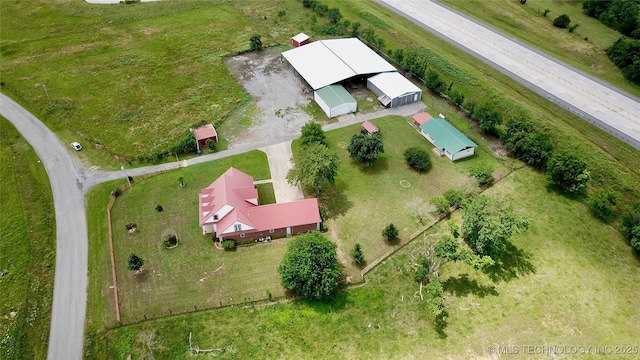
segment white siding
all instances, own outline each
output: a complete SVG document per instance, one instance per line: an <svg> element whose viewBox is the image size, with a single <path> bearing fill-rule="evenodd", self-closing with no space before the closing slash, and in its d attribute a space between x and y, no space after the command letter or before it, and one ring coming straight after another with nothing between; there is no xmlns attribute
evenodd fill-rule
<svg viewBox="0 0 640 360"><path fill-rule="evenodd" d="M314 91L314 99L316 102L329 118L331 118L331 110L329 107L317 93L317 92Z"/></svg>
<svg viewBox="0 0 640 360"><path fill-rule="evenodd" d="M254 228L246 224L237 221L235 222L221 233L222 234L226 234L236 232L235 227L237 224L241 225L241 227L240 231L247 231L254 230Z"/></svg>
<svg viewBox="0 0 640 360"><path fill-rule="evenodd" d="M213 233L215 230L213 225L205 225L202 227L203 231L203 235Z"/></svg>
<svg viewBox="0 0 640 360"><path fill-rule="evenodd" d="M473 155L474 153L475 148L472 147L464 150L462 150L454 154L453 155L451 159L455 161L456 160L457 160L468 157Z"/></svg>

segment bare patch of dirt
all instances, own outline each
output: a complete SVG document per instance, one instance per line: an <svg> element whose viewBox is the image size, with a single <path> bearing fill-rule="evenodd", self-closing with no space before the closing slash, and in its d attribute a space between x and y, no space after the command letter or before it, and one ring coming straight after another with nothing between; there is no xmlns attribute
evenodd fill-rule
<svg viewBox="0 0 640 360"><path fill-rule="evenodd" d="M229 149L242 144L274 140L280 137L297 134L305 123L313 119L301 107L308 104L313 100L313 93L303 79L295 75L293 69L280 61L280 48L274 47L255 53L247 53L226 59L225 62L230 72L242 85L253 98L253 103L259 110L253 115L260 118L252 119L249 125L239 127L239 131L234 131L225 135L229 141Z"/></svg>

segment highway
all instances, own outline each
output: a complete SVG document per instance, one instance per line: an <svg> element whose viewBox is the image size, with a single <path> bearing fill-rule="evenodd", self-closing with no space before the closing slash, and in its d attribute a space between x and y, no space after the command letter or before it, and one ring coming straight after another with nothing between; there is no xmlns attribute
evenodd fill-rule
<svg viewBox="0 0 640 360"><path fill-rule="evenodd" d="M636 148L640 150L640 104L639 100L599 81L594 79L547 55L542 54L517 41L430 0L378 0L382 4L429 31L472 54L550 100L562 106L573 113L608 132Z"/></svg>

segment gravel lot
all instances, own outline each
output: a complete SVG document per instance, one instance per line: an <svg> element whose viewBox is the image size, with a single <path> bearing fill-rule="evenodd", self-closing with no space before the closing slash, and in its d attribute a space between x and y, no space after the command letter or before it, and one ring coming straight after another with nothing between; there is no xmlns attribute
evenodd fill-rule
<svg viewBox="0 0 640 360"><path fill-rule="evenodd" d="M229 148L248 143L264 142L299 133L301 127L313 118L302 108L313 101L313 93L303 79L295 75L293 69L286 64L280 62L281 48L275 47L256 53L252 52L230 58L225 61L229 70L253 97L253 102L258 110L253 114L250 127L223 134L229 139Z"/></svg>

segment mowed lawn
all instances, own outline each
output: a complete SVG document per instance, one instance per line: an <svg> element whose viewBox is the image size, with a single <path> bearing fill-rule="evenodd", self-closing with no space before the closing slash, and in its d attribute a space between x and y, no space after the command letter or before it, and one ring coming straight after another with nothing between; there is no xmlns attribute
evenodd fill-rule
<svg viewBox="0 0 640 360"><path fill-rule="evenodd" d="M468 167L483 161L491 163L496 173L505 174L509 171L480 147L476 151L477 155L460 161L452 162L446 157L438 157L431 150L433 146L423 137L411 123L411 119L398 116L390 116L374 120L373 123L380 129L385 151L372 167L367 167L351 159L346 149L352 136L361 130L361 125L357 124L326 133L329 146L337 152L342 163L338 173L335 186L326 185L320 196L321 206L326 209L328 220L326 224L328 228L327 236L338 244L339 255L345 276L360 277L360 268L352 263L349 253L356 243L360 243L365 255L365 261L369 263L379 258L424 226L413 213L408 203L418 199L426 208L431 198L442 195L449 188L461 188L470 182L468 175ZM432 167L428 172L420 173L410 168L405 162L403 154L408 147L418 147L424 149L430 156ZM386 242L381 234L383 228L392 222L399 230L399 241Z"/></svg>
<svg viewBox="0 0 640 360"><path fill-rule="evenodd" d="M52 194L46 172L34 151L13 126L4 118L0 117L0 268L2 272L0 278L0 359L46 359L52 302L55 263L56 237L55 217Z"/></svg>
<svg viewBox="0 0 640 360"><path fill-rule="evenodd" d="M155 331L155 340L163 345L152 350L156 358L189 359L186 339L191 331L194 346L219 349L217 359L264 358L347 359L410 358L492 358L488 346L517 346L523 358L546 358L539 354L522 355L524 345L573 346L620 345L637 346L637 335L640 330L640 297L639 259L616 230L594 219L584 205L549 190L543 176L528 168L523 168L506 177L487 193L504 193L512 196L517 207L533 219L528 233L512 238L511 257L498 271L483 273L462 265L450 264L441 269L448 316L444 323L436 323L429 311L427 302L415 296L419 285L413 281L412 256L423 249L420 239L407 245L368 274L368 281L364 286L338 293L335 300L329 303L300 301L263 307L237 307L180 315L109 330L89 358L122 359L131 354L148 354L148 349L136 338ZM635 355L617 355L621 359L634 359ZM605 358L611 355L602 355L576 357Z"/></svg>
<svg viewBox="0 0 640 360"><path fill-rule="evenodd" d="M258 150L247 153L150 177L135 183L132 191L126 190L115 202L111 213L114 238L115 257L122 317L124 323L181 312L258 300L268 298L268 291L274 296L284 296L284 290L279 284L277 268L288 240L278 240L271 243L239 248L233 252L215 249L211 236L203 236L198 221L198 196L201 190L210 184L231 166L252 175L255 180L269 179L270 175L266 155ZM132 251L145 260L144 271L140 274L127 270L127 258ZM274 202L272 184L261 184L259 188L262 203ZM166 249L163 244L166 233L176 233L179 241L177 249ZM124 226L131 222L137 224L137 231L131 235ZM112 298L113 293L106 290L110 282L102 287L106 294ZM178 177L184 177L185 187L179 186ZM157 205L163 206L162 213L155 210Z"/></svg>

